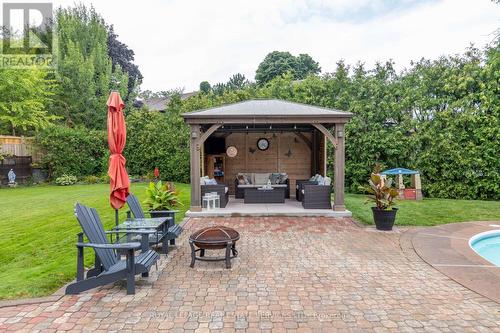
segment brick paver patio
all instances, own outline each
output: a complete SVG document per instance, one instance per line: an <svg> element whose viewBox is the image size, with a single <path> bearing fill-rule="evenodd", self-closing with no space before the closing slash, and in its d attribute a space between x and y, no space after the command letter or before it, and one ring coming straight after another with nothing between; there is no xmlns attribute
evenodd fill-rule
<svg viewBox="0 0 500 333"><path fill-rule="evenodd" d="M65 296L55 303L25 305L0 309L0 331L16 330L53 332L58 331L153 331L162 330L172 332L318 332L350 331L387 332L415 331L420 332L500 332L500 305L465 288L446 277L418 258L402 233L384 233L358 227L348 219L320 218L267 218L218 218L191 219L177 249L162 259L158 271L153 270L149 279L138 279L136 296L127 296L123 286L116 285L75 296ZM238 229L242 239L237 243L239 258L235 259L231 270L225 270L223 262L197 262L194 269L189 268L190 252L186 239L190 232L207 224L223 224Z"/></svg>

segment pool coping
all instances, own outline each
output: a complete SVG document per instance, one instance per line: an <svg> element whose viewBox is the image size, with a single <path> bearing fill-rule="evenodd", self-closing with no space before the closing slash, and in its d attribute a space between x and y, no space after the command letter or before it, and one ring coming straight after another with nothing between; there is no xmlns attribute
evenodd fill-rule
<svg viewBox="0 0 500 333"><path fill-rule="evenodd" d="M500 230L500 221L475 221L471 222L454 223L414 230L411 240L414 249L420 258L436 269L456 282L473 291L500 304L500 267L496 266L479 255L470 247L469 242L470 238L480 233L493 230Z"/></svg>

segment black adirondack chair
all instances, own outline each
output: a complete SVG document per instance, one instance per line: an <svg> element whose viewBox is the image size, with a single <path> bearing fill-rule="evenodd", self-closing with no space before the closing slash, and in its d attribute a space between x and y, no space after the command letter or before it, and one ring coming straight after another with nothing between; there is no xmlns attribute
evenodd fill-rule
<svg viewBox="0 0 500 333"><path fill-rule="evenodd" d="M66 294L74 294L111 283L119 280L126 279L127 289L127 294L135 294L135 274L141 274L146 277L152 265L156 263L159 258L159 254L152 250L148 250L147 240L151 231L144 230L124 231L105 231L96 210L77 203L75 207L75 215L84 233L78 233L78 242L76 245L78 250L77 261L77 281L67 286L66 290ZM143 235L142 242L119 243L115 244L108 242L107 234L116 234L117 232L122 233L130 233ZM84 279L84 247L89 247L94 249L96 258L96 263L94 269L88 271ZM119 259L118 251L124 251L126 254L126 260ZM89 243L84 243L83 238L83 234L88 238ZM136 256L135 251L142 248L142 251Z"/></svg>
<svg viewBox="0 0 500 333"><path fill-rule="evenodd" d="M175 245L175 239L181 234L183 230L180 225L175 224L175 214L179 211L148 211L151 217L171 217L171 220L169 221L167 234L165 236L169 241L171 245ZM127 203L131 211L135 218L146 218L145 214L142 208L138 199L134 194L130 193L127 198Z"/></svg>

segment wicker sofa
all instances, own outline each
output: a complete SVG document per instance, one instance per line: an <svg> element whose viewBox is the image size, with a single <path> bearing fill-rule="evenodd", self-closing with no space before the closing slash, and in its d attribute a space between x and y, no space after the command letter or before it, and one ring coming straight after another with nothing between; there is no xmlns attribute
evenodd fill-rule
<svg viewBox="0 0 500 333"><path fill-rule="evenodd" d="M271 173L248 173L244 175L247 177L250 183L248 184L240 184L239 180L236 178L234 182L235 190L235 197L239 199L244 199L244 194L245 188L257 188L266 185L268 180L270 179ZM274 188L285 188L285 198L290 198L290 183L287 175L286 179L283 183L277 184L270 184ZM238 175L242 175L244 174L239 174Z"/></svg>

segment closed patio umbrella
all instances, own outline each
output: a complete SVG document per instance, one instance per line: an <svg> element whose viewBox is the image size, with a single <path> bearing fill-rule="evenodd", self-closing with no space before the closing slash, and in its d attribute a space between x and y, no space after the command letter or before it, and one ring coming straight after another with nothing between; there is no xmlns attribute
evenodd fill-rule
<svg viewBox="0 0 500 333"><path fill-rule="evenodd" d="M129 193L130 181L125 166L126 160L122 154L126 141L126 128L124 116L122 111L125 106L118 91L112 91L107 101L108 111L107 123L108 137L108 142L110 153L108 173L110 180L110 204L115 210L115 221L118 226L118 211L125 203Z"/></svg>

